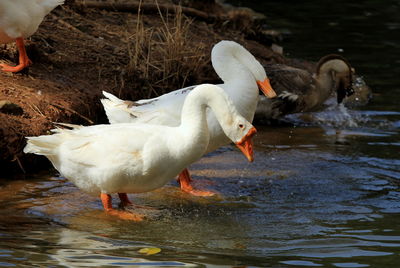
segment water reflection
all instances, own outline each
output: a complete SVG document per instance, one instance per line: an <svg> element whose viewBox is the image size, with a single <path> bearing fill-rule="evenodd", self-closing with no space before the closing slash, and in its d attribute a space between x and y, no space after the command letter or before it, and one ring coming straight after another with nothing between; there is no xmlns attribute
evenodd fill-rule
<svg viewBox="0 0 400 268"><path fill-rule="evenodd" d="M250 165L233 147L226 147L206 157L192 166L193 174L200 183L219 192L219 196L213 199L191 197L180 192L173 183L154 192L132 196L136 203L156 207L162 215L139 224L113 219L103 213L98 199L87 195L62 178L43 176L35 180L10 182L0 188L0 233L2 237L0 241L0 261L5 260L4 265L33 262L42 265L57 265L61 267L86 266L150 265L159 266L193 266L228 267L236 265L250 265L261 267L273 265L304 266L332 265L343 267L382 263L389 256L398 256L400 243L399 216L400 209L398 183L400 162L395 151L389 151L388 157L376 157L375 149L368 142L391 140L395 135L367 135L353 126L351 134L338 135L331 126L322 126L319 121L302 126L290 125L278 127L260 127L256 141L256 162ZM162 248L162 252L154 256L144 257L138 253L138 249L149 246ZM371 157L357 149L361 144ZM363 133L361 142L357 131ZM373 133L383 131L377 128ZM372 123L375 116L370 114Z"/></svg>

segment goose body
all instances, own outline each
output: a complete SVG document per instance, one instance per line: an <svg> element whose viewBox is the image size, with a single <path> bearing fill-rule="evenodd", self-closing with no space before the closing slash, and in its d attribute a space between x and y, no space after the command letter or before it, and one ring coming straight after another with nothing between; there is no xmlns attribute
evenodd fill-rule
<svg viewBox="0 0 400 268"><path fill-rule="evenodd" d="M278 97L272 100L260 96L260 98L256 112L256 119L273 119L290 113L294 113L312 111L319 107L331 96L336 93L338 103L342 102L344 98L353 94L352 83L352 69L348 61L339 55L329 55L320 59L317 65L315 73L302 69L280 64L270 65L265 66L266 71L271 78L272 84L277 93Z"/></svg>
<svg viewBox="0 0 400 268"><path fill-rule="evenodd" d="M222 41L213 46L211 57L212 64L216 72L224 83L219 85L229 96L232 100L239 113L250 122L253 120L255 110L258 102L259 88L269 97L274 97L275 93L272 89L263 67L250 52L236 42L230 41ZM183 104L186 98L194 86L170 92L159 97L151 99L135 101L127 101L121 100L109 93L103 92L107 99L101 100L109 120L110 124L128 122L155 123L170 126L176 126L180 124ZM205 152L210 152L220 147L229 143L230 141L223 131L213 112L207 112L207 119L210 136L210 141ZM179 180L183 190L195 194L200 192L193 192L190 185L188 190L182 183L182 180L186 180L187 185L190 179L186 169L186 175L180 176Z"/></svg>
<svg viewBox="0 0 400 268"><path fill-rule="evenodd" d="M3 64L0 65L4 71L16 72L21 70L30 64L30 61L26 53L23 39L28 37L35 33L38 27L48 13L57 6L63 4L65 0L0 0L0 43L4 44L16 41L20 56L20 63L17 67L13 67Z"/></svg>
<svg viewBox="0 0 400 268"><path fill-rule="evenodd" d="M78 187L86 192L96 195L101 195L105 209L112 211L110 193L119 193L122 201L127 200L126 193L137 193L150 191L160 187L168 182L188 165L199 159L206 151L210 138L206 116L206 108L211 108L226 135L234 142L252 162L252 150L251 137L255 132L254 126L239 114L227 95L219 87L212 85L201 85L193 89L185 101L180 125L174 127L152 124L140 124L126 123L107 125L99 125L70 129L54 129L55 134L35 137L29 137L24 152L46 156L61 175L69 179Z"/></svg>

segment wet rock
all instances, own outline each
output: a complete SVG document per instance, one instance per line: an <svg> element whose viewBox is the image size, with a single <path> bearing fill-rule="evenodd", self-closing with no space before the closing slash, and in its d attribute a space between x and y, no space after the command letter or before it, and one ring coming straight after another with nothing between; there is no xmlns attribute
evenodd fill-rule
<svg viewBox="0 0 400 268"><path fill-rule="evenodd" d="M16 115L22 115L23 113L23 109L18 105L7 100L0 100L0 112L2 113Z"/></svg>

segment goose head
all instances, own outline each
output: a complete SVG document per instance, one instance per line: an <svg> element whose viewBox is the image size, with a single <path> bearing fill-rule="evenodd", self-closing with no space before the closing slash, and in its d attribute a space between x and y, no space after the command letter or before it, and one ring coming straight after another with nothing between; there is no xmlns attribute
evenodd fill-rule
<svg viewBox="0 0 400 268"><path fill-rule="evenodd" d="M252 138L256 133L257 132L255 128L253 126L246 132L244 129L246 128L241 126L244 126L240 124L239 123L238 127L243 130L243 133L246 133L240 140L234 143L236 144L236 145L242 152L247 158L249 162L252 162L254 160L253 151L253 145Z"/></svg>
<svg viewBox="0 0 400 268"><path fill-rule="evenodd" d="M245 155L249 162L251 162L254 160L253 153L253 145L252 138L257 132L254 126L243 117L237 114L234 119L229 128L224 130L225 134L230 138L241 151Z"/></svg>
<svg viewBox="0 0 400 268"><path fill-rule="evenodd" d="M276 93L271 86L269 80L263 67L249 51L239 44L233 41L228 41L224 40L216 44L213 48L211 54L211 59L213 67L218 75L225 83L239 79L248 79L253 81L255 80L259 88L267 97L272 98L276 97Z"/></svg>
<svg viewBox="0 0 400 268"><path fill-rule="evenodd" d="M333 81L335 85L337 97L337 102L341 103L345 97L351 96L354 92L352 85L353 70L349 62L343 57L339 55L334 54L330 54L321 58L318 63L317 66L316 76L318 77L322 75L330 75L330 77Z"/></svg>

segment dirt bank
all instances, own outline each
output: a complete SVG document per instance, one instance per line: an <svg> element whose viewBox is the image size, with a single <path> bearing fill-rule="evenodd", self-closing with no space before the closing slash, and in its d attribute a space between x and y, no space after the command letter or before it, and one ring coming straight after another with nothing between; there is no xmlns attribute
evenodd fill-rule
<svg viewBox="0 0 400 268"><path fill-rule="evenodd" d="M134 5L124 7L107 5L108 1L98 1L101 5L94 8L75 4L70 2L57 8L45 18L39 29L27 43L28 54L34 63L31 67L18 74L0 73L0 165L4 173L32 172L46 162L43 158L23 154L22 150L25 144L25 136L45 134L53 127L52 122L66 122L86 125L107 122L99 100L103 89L124 98L134 99L152 97L183 86L199 83L219 81L210 64L210 52L214 43L225 39L234 40L244 45L262 62L283 62L285 58L271 50L270 46L275 38L261 28L251 12L240 10L229 10L211 1L199 8L189 2L180 12L171 1L159 1L160 10L155 6L153 1L144 1L140 17L137 10L138 1L118 1L123 4L127 2ZM16 63L17 54L14 43L0 46L0 62ZM173 62L167 67L165 62ZM95 1L86 1L91 3L95 5Z"/></svg>

